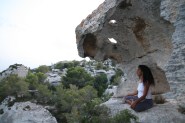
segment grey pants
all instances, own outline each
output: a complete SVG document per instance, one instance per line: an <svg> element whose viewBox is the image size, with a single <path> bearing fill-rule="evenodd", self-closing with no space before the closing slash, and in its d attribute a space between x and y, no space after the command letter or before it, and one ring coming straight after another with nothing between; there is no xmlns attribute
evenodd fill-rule
<svg viewBox="0 0 185 123"><path fill-rule="evenodd" d="M153 104L153 100L151 99L146 99L142 101L143 102L138 103L134 109L135 111L139 112L152 108ZM138 99L138 97L136 96L128 96L124 97L126 102L127 99L128 100L132 101L133 100L134 101Z"/></svg>

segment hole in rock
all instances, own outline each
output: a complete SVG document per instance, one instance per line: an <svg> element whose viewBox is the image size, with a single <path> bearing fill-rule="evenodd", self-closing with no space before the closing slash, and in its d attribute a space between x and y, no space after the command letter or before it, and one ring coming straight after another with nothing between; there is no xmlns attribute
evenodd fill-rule
<svg viewBox="0 0 185 123"><path fill-rule="evenodd" d="M110 42L116 44L118 42L113 38L108 38Z"/></svg>
<svg viewBox="0 0 185 123"><path fill-rule="evenodd" d="M115 20L111 20L110 19L109 24L116 24L118 22Z"/></svg>

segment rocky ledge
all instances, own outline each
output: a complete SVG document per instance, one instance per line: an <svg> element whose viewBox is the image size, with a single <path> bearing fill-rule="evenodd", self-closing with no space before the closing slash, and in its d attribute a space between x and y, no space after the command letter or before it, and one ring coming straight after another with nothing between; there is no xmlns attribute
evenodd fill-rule
<svg viewBox="0 0 185 123"><path fill-rule="evenodd" d="M119 112L125 109L127 109L131 110L131 112L139 118L139 122L144 123L184 123L185 121L185 115L180 113L178 110L178 104L180 103L173 99L166 100L166 103L162 104L154 104L154 107L143 112L136 112L130 108L131 107L127 104L123 104L121 98L111 98L110 100L104 103L110 110L111 111L111 115L113 115L113 116Z"/></svg>

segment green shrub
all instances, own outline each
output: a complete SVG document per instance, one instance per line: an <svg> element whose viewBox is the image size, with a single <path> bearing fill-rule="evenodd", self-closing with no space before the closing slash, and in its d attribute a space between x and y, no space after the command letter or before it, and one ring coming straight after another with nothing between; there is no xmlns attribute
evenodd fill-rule
<svg viewBox="0 0 185 123"><path fill-rule="evenodd" d="M0 83L0 95L1 99L3 99L7 97L8 96L13 96L17 97L22 96L20 97L24 96L28 96L29 95L28 90L28 83L26 82L21 78L20 78L16 75L12 75L8 76L9 77L3 79Z"/></svg>
<svg viewBox="0 0 185 123"><path fill-rule="evenodd" d="M94 88L98 91L98 95L100 98L105 91L108 86L107 84L108 78L107 80L107 75L105 74L100 74L96 76L95 77Z"/></svg>
<svg viewBox="0 0 185 123"><path fill-rule="evenodd" d="M73 68L69 68L67 72L66 76L63 77L62 82L65 88L69 88L70 86L68 85L72 84L75 85L79 88L83 88L87 83L93 83L94 79L95 78L91 77L91 75L86 72L82 67L71 67Z"/></svg>
<svg viewBox="0 0 185 123"><path fill-rule="evenodd" d="M85 114L81 114L81 117L80 122L83 123L109 123L110 119L109 114L109 110L105 105L101 105L100 107L100 105L96 105L92 102L87 103L84 107L86 109L85 112L86 110Z"/></svg>
<svg viewBox="0 0 185 123"><path fill-rule="evenodd" d="M132 114L130 110L127 109L122 111L116 115L111 119L111 123L131 123L132 120L136 122L138 121L138 117Z"/></svg>
<svg viewBox="0 0 185 123"><path fill-rule="evenodd" d="M42 65L38 67L36 71L36 72L47 73L49 71L49 67L45 65Z"/></svg>
<svg viewBox="0 0 185 123"><path fill-rule="evenodd" d="M36 95L36 98L39 103L45 104L50 102L52 98L52 94L50 90L49 90L47 85L39 84L37 88L38 92Z"/></svg>
<svg viewBox="0 0 185 123"><path fill-rule="evenodd" d="M120 83L121 79L121 77L123 74L122 70L118 69L116 69L116 74L112 76L110 80L112 85L118 85Z"/></svg>
<svg viewBox="0 0 185 123"><path fill-rule="evenodd" d="M103 102L105 102L109 100L113 95L113 93L109 94L103 94L101 98Z"/></svg>

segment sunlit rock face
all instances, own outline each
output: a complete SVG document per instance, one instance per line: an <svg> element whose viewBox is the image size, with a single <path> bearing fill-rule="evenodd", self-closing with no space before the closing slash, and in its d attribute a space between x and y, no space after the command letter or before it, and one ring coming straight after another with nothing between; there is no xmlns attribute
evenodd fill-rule
<svg viewBox="0 0 185 123"><path fill-rule="evenodd" d="M168 82L173 80L178 81L183 81L185 78L182 73L185 73L185 49L184 51L185 45L185 28L183 28L185 24L184 19L185 21L185 1L183 0L176 1L170 0L106 0L102 4L77 26L76 31L76 38L79 55L82 57L89 57L96 60L102 61L108 58L115 60L119 63L121 69L124 71L126 80L122 82L118 88L118 94L123 94L127 93L132 88L137 85L137 79L136 70L139 64L143 64L148 65L151 69L155 79L156 85L153 89L153 93L157 94L167 92L171 89L170 88Z"/></svg>

